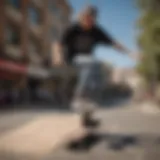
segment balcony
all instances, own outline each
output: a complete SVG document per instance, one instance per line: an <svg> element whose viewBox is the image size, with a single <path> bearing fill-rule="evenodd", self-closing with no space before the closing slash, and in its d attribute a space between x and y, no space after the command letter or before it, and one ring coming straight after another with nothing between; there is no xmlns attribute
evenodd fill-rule
<svg viewBox="0 0 160 160"><path fill-rule="evenodd" d="M17 24L21 24L22 20L22 15L19 11L15 9L11 6L6 6L5 11L6 9L6 14L7 18Z"/></svg>

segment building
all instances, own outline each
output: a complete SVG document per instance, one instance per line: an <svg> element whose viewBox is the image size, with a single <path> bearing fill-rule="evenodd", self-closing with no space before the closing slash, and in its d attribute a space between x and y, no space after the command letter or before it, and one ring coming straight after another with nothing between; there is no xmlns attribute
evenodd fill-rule
<svg viewBox="0 0 160 160"><path fill-rule="evenodd" d="M125 68L118 67L114 67L113 70L113 75L112 76L113 82L117 84L124 83L126 79L126 74L127 76L126 72L127 74L127 69Z"/></svg>
<svg viewBox="0 0 160 160"><path fill-rule="evenodd" d="M136 100L141 99L145 92L145 87L146 89L144 81L141 75L137 73L135 69L130 69L126 71L125 81L127 85L128 84L132 90L133 94L133 98Z"/></svg>
<svg viewBox="0 0 160 160"><path fill-rule="evenodd" d="M128 86L132 91L133 95L133 98L137 99L141 97L144 94L145 90L144 91L145 87L144 84L145 84L141 76L141 75L138 74L134 68L115 68L113 74L114 72L113 77L113 82L117 84L124 84Z"/></svg>
<svg viewBox="0 0 160 160"><path fill-rule="evenodd" d="M0 65L0 78L1 84L5 84L8 82L14 88L13 86L23 88L26 81L28 77L27 72L27 67L30 66L44 68L50 67L51 65L50 58L52 50L52 44L55 39L59 39L63 31L69 23L72 10L70 6L66 0L1 0L0 3ZM0 86L3 87L3 85Z"/></svg>
<svg viewBox="0 0 160 160"><path fill-rule="evenodd" d="M48 56L51 51L51 45L54 40L60 37L61 34L66 27L69 23L69 18L71 14L71 9L65 0L44 0L46 1L40 0L0 0L0 17L1 15L0 22L1 20L0 35L1 57L4 57L13 61L24 63L28 63L36 65L43 65Z"/></svg>

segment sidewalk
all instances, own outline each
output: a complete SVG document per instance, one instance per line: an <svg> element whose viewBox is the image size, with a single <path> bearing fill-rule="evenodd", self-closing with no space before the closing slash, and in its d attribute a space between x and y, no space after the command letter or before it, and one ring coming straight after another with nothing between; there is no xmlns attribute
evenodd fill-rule
<svg viewBox="0 0 160 160"><path fill-rule="evenodd" d="M6 133L5 135L0 136L0 153L12 154L19 155L26 155L34 157L41 157L46 155L46 154L51 152L55 148L62 143L67 139L77 132L77 133L81 131L79 116L74 114L66 113L62 113L58 114L52 114L40 116L28 123L16 129Z"/></svg>

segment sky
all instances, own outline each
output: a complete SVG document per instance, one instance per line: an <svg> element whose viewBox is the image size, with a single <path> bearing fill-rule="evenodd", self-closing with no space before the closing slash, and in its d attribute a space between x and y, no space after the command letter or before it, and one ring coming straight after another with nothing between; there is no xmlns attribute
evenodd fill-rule
<svg viewBox="0 0 160 160"><path fill-rule="evenodd" d="M73 8L74 15L77 15L80 11L86 4L90 4L94 5L98 7L99 13L98 21L99 25L111 35L115 39L120 42L134 53L138 53L138 48L136 43L137 35L136 21L138 20L139 16L138 10L136 7L136 0L68 0ZM97 58L98 59L106 61L118 67L134 67L136 63L129 58L125 55L121 54L117 51L110 47L101 46L97 46L99 47L96 47L95 53L94 53Z"/></svg>

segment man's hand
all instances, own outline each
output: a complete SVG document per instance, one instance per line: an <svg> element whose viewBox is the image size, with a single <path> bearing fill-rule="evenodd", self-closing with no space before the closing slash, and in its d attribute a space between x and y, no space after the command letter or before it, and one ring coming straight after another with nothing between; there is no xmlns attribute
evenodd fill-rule
<svg viewBox="0 0 160 160"><path fill-rule="evenodd" d="M142 55L139 53L134 53L132 52L121 44L122 43L116 42L115 41L114 46L115 48L119 51L127 55L132 59L136 61L138 61L142 59Z"/></svg>

